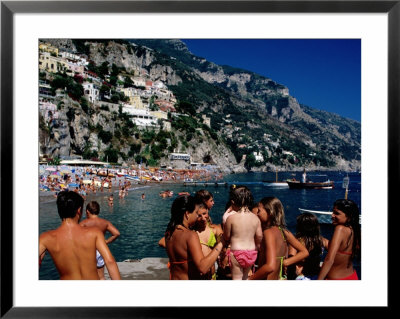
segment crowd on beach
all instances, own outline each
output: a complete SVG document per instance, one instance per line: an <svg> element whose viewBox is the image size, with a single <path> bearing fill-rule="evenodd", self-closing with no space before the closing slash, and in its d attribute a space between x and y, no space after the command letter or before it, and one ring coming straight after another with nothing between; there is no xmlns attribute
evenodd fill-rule
<svg viewBox="0 0 400 319"><path fill-rule="evenodd" d="M169 183L191 181L203 181L218 180L222 178L222 174L209 170L177 170L169 169L165 170L157 169L146 169L138 168L134 169L100 168L93 167L59 166L43 166L39 166L39 188L42 193L52 193L56 198L59 191L72 190L78 193L85 198L89 194L95 194L99 192L112 192L112 188L118 188L120 197L124 197L132 184ZM159 196L166 197L171 197L172 193L168 190Z"/></svg>
<svg viewBox="0 0 400 319"><path fill-rule="evenodd" d="M336 200L333 204L332 223L335 228L332 238L328 239L321 235L319 222L316 216L310 213L302 213L297 218L296 233L292 234L286 227L284 207L277 197L265 197L256 202L251 192L245 185L231 185L221 224L212 223L209 213L214 205L213 194L204 188L192 195L186 192L178 193L171 206L171 216L163 237L158 244L165 248L169 259L168 266L171 280L256 280L260 279L273 280L359 280L352 262L360 257L361 243L361 232L359 222L359 209L353 201L345 199ZM90 201L84 209L85 196L81 192L87 192L94 184L81 183L94 171L84 169L65 174L61 179L61 183L69 185L73 183L82 187L60 189L55 196L61 223L59 228L42 233L39 239L39 265L43 259L46 252L50 254L62 279L104 279L104 268L106 266L111 279L121 279L118 266L107 244L112 242L120 235L118 230L108 221L99 217L100 207L96 201ZM123 184L123 180L119 180L119 198L126 196L130 184ZM99 188L104 189L106 183L111 186L113 181L107 174L101 180ZM41 181L51 189L53 180L41 175ZM172 191L167 190L160 193L161 197L174 195ZM113 206L113 193L108 197L108 204ZM112 235L106 239L107 231ZM85 213L87 218L80 221ZM140 198L145 199L144 192Z"/></svg>
<svg viewBox="0 0 400 319"><path fill-rule="evenodd" d="M320 226L317 217L310 213L303 213L297 217L296 233L292 234L286 227L284 208L280 200L275 197L264 197L258 202L254 201L251 191L245 186L232 185L221 224L213 224L209 214L214 204L213 196L208 190L200 190L193 197L189 194L181 194L174 201L171 208L171 217L166 229L164 237L160 239L159 245L165 247L169 260L168 266L171 280L205 279L230 280L358 280L357 272L353 267L353 261L360 256L361 238L359 220L359 209L353 201L341 198L333 203L332 224L336 227L331 239L324 238L320 233Z"/></svg>

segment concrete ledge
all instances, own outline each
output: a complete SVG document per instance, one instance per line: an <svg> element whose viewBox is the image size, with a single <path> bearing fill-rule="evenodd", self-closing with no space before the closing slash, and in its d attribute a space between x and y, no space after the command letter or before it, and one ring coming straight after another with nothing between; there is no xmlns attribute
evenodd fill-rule
<svg viewBox="0 0 400 319"><path fill-rule="evenodd" d="M122 280L169 280L169 271L167 267L167 264L169 260L168 258L144 258L140 260L126 260L122 262L117 262L121 277ZM108 272L105 266L105 278L110 279Z"/></svg>

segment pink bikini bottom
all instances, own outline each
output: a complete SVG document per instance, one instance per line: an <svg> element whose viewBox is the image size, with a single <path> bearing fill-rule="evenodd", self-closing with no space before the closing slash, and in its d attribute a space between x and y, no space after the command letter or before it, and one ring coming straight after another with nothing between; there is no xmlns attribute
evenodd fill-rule
<svg viewBox="0 0 400 319"><path fill-rule="evenodd" d="M255 262L257 258L258 251L256 250L230 250L239 264L242 268L247 268L252 266ZM228 256L228 261L230 266L231 266L230 253Z"/></svg>

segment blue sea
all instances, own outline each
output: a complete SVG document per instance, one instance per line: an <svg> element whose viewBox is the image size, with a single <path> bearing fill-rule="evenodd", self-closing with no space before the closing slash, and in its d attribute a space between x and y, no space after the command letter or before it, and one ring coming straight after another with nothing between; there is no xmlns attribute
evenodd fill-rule
<svg viewBox="0 0 400 319"><path fill-rule="evenodd" d="M345 190L342 186L343 179L347 174L350 180L348 191L348 198L356 202L361 212L361 173L323 172L307 172L307 178L315 182L328 179L335 182L335 189L320 189L312 190L267 187L263 185L262 180L275 180L275 172L233 174L225 176L223 180L228 186L205 186L201 184L189 186L181 184L161 184L149 186L139 185L133 185L125 198L121 199L115 194L113 207L108 206L107 200L109 193L105 192L96 196L101 208L100 217L107 219L120 230L121 236L108 246L117 262L129 259L141 259L147 257L167 257L165 250L158 246L158 242L163 236L170 217L170 207L177 194L184 191L193 194L204 187L214 195L215 204L210 213L213 223L221 223L222 217L228 199L229 184L246 185L252 192L255 202L266 196L277 196L284 205L286 221L290 231L295 232L296 218L300 213L299 208L321 211L331 211L334 200L345 197ZM60 219L58 215L55 200L46 201L39 204L39 233L56 228L60 225ZM46 280L60 279L50 256L47 253L39 272L39 279ZM331 238L333 231L329 215L320 215L321 231L324 237ZM279 172L279 181L291 178L301 179L301 172ZM169 189L175 193L172 197L163 199L159 195L160 191ZM140 196L144 193L146 197L143 201Z"/></svg>

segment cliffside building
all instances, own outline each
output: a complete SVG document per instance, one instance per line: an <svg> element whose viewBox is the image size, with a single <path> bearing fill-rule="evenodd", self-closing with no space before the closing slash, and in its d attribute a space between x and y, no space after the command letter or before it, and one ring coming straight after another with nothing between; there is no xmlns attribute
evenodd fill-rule
<svg viewBox="0 0 400 319"><path fill-rule="evenodd" d="M170 159L173 160L179 160L190 161L191 156L189 154L185 153L171 153L170 155Z"/></svg>
<svg viewBox="0 0 400 319"><path fill-rule="evenodd" d="M84 89L84 94L87 99L92 103L99 100L99 88L96 84L88 82L84 82L82 85Z"/></svg>

